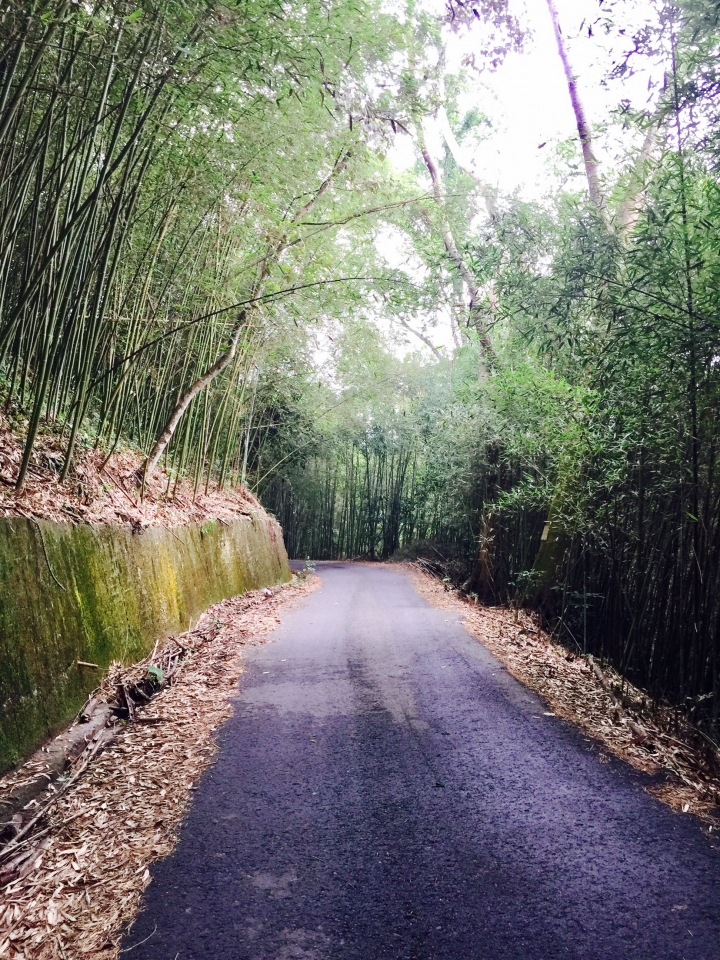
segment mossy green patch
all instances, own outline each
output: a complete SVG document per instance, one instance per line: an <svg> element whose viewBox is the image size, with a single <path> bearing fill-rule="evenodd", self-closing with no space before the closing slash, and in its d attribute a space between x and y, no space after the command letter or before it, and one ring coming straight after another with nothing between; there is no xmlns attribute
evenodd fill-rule
<svg viewBox="0 0 720 960"><path fill-rule="evenodd" d="M158 637L187 629L208 605L250 589L289 580L290 572L279 526L260 512L226 525L214 523L172 529L150 528L135 535L126 527L106 525L69 525L18 518L0 519L0 773L17 763L51 733L71 720L112 660L134 661L146 655ZM79 660L99 665L98 671L77 665Z"/></svg>

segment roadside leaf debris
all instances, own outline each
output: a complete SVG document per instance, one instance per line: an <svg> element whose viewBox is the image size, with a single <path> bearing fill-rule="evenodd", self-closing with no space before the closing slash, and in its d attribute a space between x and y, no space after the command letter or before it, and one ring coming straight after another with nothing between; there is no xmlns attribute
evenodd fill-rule
<svg viewBox="0 0 720 960"><path fill-rule="evenodd" d="M137 912L142 893L150 879L149 865L171 852L194 786L216 752L215 731L233 713L231 704L242 669L242 647L259 643L279 624L279 613L314 590L320 582L312 575L270 590L256 590L214 605L205 612L196 627L159 645L148 658L127 668L115 663L92 699L83 708L85 714L103 713L108 719L82 752L23 820L20 830L0 848L0 958L38 960L117 957L122 934ZM0 798L30 774L22 768L0 780Z"/></svg>
<svg viewBox="0 0 720 960"><path fill-rule="evenodd" d="M648 694L630 684L609 665L600 664L591 656L580 655L555 642L541 629L536 614L499 607L485 607L463 598L417 564L406 563L418 593L435 606L462 614L467 630L499 659L514 677L540 695L552 713L578 726L612 753L661 781L649 785L646 789L677 811L699 815L712 836L720 832L720 750L671 706L654 704Z"/></svg>
<svg viewBox="0 0 720 960"><path fill-rule="evenodd" d="M231 702L242 670L242 646L258 643L277 626L279 611L319 586L318 578L312 576L273 591L258 590L210 607L195 628L158 646L146 660L127 668L116 664L84 710L89 722L102 710L109 718L16 833L0 850L0 958L12 960L110 960L118 957L120 939L136 914L154 861L171 853L195 783L216 754L215 731L232 712ZM406 564L419 593L432 604L461 615L468 630L490 650L516 678L539 693L548 706L542 715L571 721L614 754L646 773L665 775L648 789L679 812L698 814L712 833L720 829L720 758L716 749L670 708L653 706L647 696L606 666L554 643L529 613L481 607L463 599L414 564ZM23 779L23 768L0 780L0 797Z"/></svg>

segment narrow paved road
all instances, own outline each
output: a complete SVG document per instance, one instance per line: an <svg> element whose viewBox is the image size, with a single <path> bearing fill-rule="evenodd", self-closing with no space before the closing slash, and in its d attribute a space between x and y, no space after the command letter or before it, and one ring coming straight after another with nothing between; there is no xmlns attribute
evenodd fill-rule
<svg viewBox="0 0 720 960"><path fill-rule="evenodd" d="M402 573L381 567L329 564L318 567L324 585L286 619L272 643L251 650L234 717L221 730L219 762L203 777L174 855L155 865L143 912L124 942L133 960L523 960L720 960L720 857L692 818L676 815L642 791L640 777L620 762L600 762L597 748L566 723L545 715L542 702L519 684L459 625L457 615L427 606Z"/></svg>

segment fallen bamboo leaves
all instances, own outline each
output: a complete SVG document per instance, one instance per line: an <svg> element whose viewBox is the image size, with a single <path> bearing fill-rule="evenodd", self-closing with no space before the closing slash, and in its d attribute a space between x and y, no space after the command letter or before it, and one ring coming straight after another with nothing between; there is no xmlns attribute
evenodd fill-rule
<svg viewBox="0 0 720 960"><path fill-rule="evenodd" d="M601 668L593 658L578 655L551 640L532 615L499 607L487 608L463 599L417 565L407 562L406 566L419 593L435 606L462 613L467 630L499 659L513 676L538 693L555 714L575 724L617 756L627 761L637 769L650 774L667 773L667 782L646 789L677 811L697 814L713 832L720 829L720 754L701 734L669 706L653 706L647 694L627 682L609 666Z"/></svg>
<svg viewBox="0 0 720 960"><path fill-rule="evenodd" d="M242 646L258 643L279 624L278 612L314 590L320 582L313 576L272 592L258 590L211 606L194 629L168 641L143 662L126 669L117 664L100 687L100 696L118 705L119 687L134 703L133 691L143 688L150 664L159 668L168 684L140 710L136 702L131 709L137 722L121 722L105 750L101 743L57 784L58 795L5 856L0 852L0 949L1 960L54 960L58 958L116 958L121 935L136 913L153 861L171 852L195 782L211 762L216 749L214 733L232 711L231 703L242 668Z"/></svg>
<svg viewBox="0 0 720 960"><path fill-rule="evenodd" d="M147 482L141 499L135 477L143 461L140 455L129 450L118 450L107 459L100 449L78 450L68 481L59 482L58 472L63 462L65 441L55 434L43 434L38 439L24 489L19 495L13 488L13 479L17 474L22 457L24 431L12 430L0 410L0 479L8 489L0 489L0 517L23 516L31 520L46 519L67 523L127 523L134 531L152 525L171 527L210 520L227 523L258 512L262 507L245 487L227 487L221 490L212 482L207 489L196 490L192 481L173 479L159 467Z"/></svg>

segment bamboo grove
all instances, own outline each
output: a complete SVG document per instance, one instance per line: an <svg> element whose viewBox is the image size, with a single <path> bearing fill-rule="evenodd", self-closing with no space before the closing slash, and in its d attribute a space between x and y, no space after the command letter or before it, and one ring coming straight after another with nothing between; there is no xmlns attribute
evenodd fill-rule
<svg viewBox="0 0 720 960"><path fill-rule="evenodd" d="M324 453L274 481L267 498L285 522L298 552L330 557L420 554L485 602L523 604L539 609L562 640L578 650L608 657L624 674L658 698L669 698L705 725L707 734L716 738L720 711L720 476L718 472L718 237L720 226L717 123L717 47L720 40L720 6L710 2L665 6L655 26L634 39L636 51L664 62L665 80L653 112L624 120L637 145L613 173L591 164L587 189L563 190L544 205L496 197L481 228L468 231L462 197L489 193L463 158L458 138L449 130L433 181L439 186L453 249L423 219L407 217L402 227L438 284L458 290L457 256L473 274L473 310L457 328L444 398L428 418L430 378L399 420L382 420L381 409L325 430ZM590 123L579 115L578 138L594 158ZM455 130L470 129L466 118L453 114ZM423 143L419 140L417 174L423 174ZM411 410L416 429L425 417L425 429L407 430Z"/></svg>
<svg viewBox="0 0 720 960"><path fill-rule="evenodd" d="M623 21L622 3L602 15L601 27L627 45L608 79L621 80L642 61L655 64L661 78L646 109L622 104L604 127L587 114L554 0L539 0L551 19L577 132L555 152L556 184L540 201L500 195L473 160L488 135L488 118L464 107L475 69L491 69L529 40L503 0L472 5L455 0L429 14L414 6L353 0L112 3L16 2L4 4L0 45L0 377L5 417L25 443L15 489L36 465L38 437L49 431L64 438L60 478L70 478L79 447L134 448L150 471L161 462L170 476L202 485L247 482L282 523L290 555L316 558L423 556L483 602L522 604L538 609L563 643L609 658L634 683L690 712L715 739L720 721L720 347L718 325L720 268L719 5L716 0L661 1L634 34ZM442 39L450 29L473 37L473 53L457 75L448 70ZM386 156L400 140L414 151L415 164L399 172ZM606 128L622 143L612 162L602 161Z"/></svg>
<svg viewBox="0 0 720 960"><path fill-rule="evenodd" d="M222 480L240 470L239 437L247 423L256 359L272 323L262 304L280 289L297 286L314 249L304 245L302 222L321 201L331 207L335 188L345 190L363 164L363 75L393 51L395 24L367 4L208 3L194 0L141 4L122 2L81 4L54 0L4 5L0 57L0 357L8 414L17 411L25 434L25 453L15 484L21 490L40 429L60 428L67 438L62 477L68 477L78 439L111 449L129 439L147 454L170 427L161 449L173 471ZM214 376L191 390L218 363Z"/></svg>

